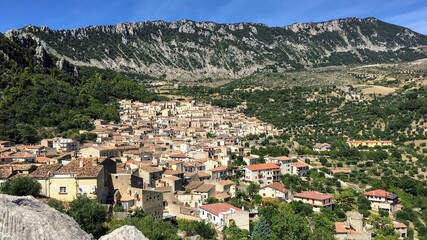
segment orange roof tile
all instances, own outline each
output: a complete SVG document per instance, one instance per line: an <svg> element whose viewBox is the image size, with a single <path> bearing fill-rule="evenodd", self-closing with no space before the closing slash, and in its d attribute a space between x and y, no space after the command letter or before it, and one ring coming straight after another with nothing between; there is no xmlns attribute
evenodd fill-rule
<svg viewBox="0 0 427 240"><path fill-rule="evenodd" d="M300 198L309 199L320 200L324 200L329 199L333 197L332 195L328 194L321 193L317 191L305 191L303 192L294 194L294 199L295 197Z"/></svg>
<svg viewBox="0 0 427 240"><path fill-rule="evenodd" d="M273 163L264 163L262 164L256 164L247 166L246 168L252 171L266 170L273 169L277 169L281 168L277 165Z"/></svg>
<svg viewBox="0 0 427 240"><path fill-rule="evenodd" d="M309 165L303 162L298 161L296 162L291 163L298 168L303 167L308 167Z"/></svg>
<svg viewBox="0 0 427 240"><path fill-rule="evenodd" d="M385 198L392 193L382 190L373 190L371 191L365 192L364 195L367 196L383 197Z"/></svg>
<svg viewBox="0 0 427 240"><path fill-rule="evenodd" d="M213 214L218 216L220 213L229 211L232 209L236 210L237 211L244 211L230 204L226 203L215 203L213 204L202 205L200 208L209 212Z"/></svg>
<svg viewBox="0 0 427 240"><path fill-rule="evenodd" d="M288 192L288 191L283 183L277 182L275 182L273 183L263 187L262 189L263 189L268 187L284 193Z"/></svg>
<svg viewBox="0 0 427 240"><path fill-rule="evenodd" d="M211 172L226 171L227 171L227 168L223 166L219 166L221 167L214 168L210 170Z"/></svg>

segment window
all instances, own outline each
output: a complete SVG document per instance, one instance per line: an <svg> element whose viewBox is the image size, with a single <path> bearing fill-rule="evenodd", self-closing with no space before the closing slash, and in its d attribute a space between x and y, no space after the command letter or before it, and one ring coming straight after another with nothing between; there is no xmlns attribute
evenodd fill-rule
<svg viewBox="0 0 427 240"><path fill-rule="evenodd" d="M66 194L67 192L67 190L65 186L61 186L60 189L60 194Z"/></svg>

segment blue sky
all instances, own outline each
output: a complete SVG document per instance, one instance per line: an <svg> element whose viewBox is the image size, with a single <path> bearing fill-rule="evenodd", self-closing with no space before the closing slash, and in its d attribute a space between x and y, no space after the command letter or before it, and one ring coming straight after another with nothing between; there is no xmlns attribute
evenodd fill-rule
<svg viewBox="0 0 427 240"><path fill-rule="evenodd" d="M200 21L212 21L222 23L251 22L265 23L270 26L285 26L296 22L323 21L339 18L350 17L375 17L387 22L407 27L423 34L427 34L427 0L309 0L181 0L77 0L73 1L63 0L0 0L0 32L5 32L10 29L23 27L29 24L40 26L47 26L53 29L66 29L96 25L116 24L122 22L129 22L151 20L160 20L171 21L185 19Z"/></svg>

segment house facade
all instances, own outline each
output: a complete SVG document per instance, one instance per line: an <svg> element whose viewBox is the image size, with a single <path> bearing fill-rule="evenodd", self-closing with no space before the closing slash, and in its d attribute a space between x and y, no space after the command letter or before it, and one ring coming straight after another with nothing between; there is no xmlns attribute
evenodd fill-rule
<svg viewBox="0 0 427 240"><path fill-rule="evenodd" d="M202 205L200 208L200 219L201 219L213 224L214 226L222 228L225 226L229 226L234 223L238 228L249 230L249 212L243 210L235 207L227 203L215 203L213 204Z"/></svg>
<svg viewBox="0 0 427 240"><path fill-rule="evenodd" d="M244 169L245 173L244 178L243 180L247 182L251 182L259 184L263 186L270 184L274 182L280 181L280 177L281 173L280 168L279 166L273 163L265 163L263 164L258 164L247 166Z"/></svg>
<svg viewBox="0 0 427 240"><path fill-rule="evenodd" d="M316 212L320 212L320 208L324 208L332 210L333 206L333 195L321 193L317 191L305 191L300 193L295 193L293 196L293 201L301 201L305 203L309 204L313 206L313 211Z"/></svg>
<svg viewBox="0 0 427 240"><path fill-rule="evenodd" d="M379 209L385 210L389 212L394 212L399 202L398 196L389 192L382 190L374 190L363 193L371 203L371 209L377 211L381 210Z"/></svg>

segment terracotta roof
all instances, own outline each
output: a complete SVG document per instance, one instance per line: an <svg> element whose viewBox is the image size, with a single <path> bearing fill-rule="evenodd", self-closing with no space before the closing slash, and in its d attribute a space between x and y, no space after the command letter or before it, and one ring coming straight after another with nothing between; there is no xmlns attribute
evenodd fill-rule
<svg viewBox="0 0 427 240"><path fill-rule="evenodd" d="M394 229L403 228L407 228L407 227L404 223L398 222L393 222L393 225Z"/></svg>
<svg viewBox="0 0 427 240"><path fill-rule="evenodd" d="M60 168L56 173L76 174L78 178L79 177L97 177L102 169L103 168L101 165L97 165L96 160L97 159L89 158L78 158L73 160L68 164ZM80 163L82 160L83 167L80 167Z"/></svg>
<svg viewBox="0 0 427 240"><path fill-rule="evenodd" d="M46 163L54 160L54 159L46 157L36 157L36 162L41 163Z"/></svg>
<svg viewBox="0 0 427 240"><path fill-rule="evenodd" d="M278 157L273 158L278 161L288 161L292 159L286 156L280 156Z"/></svg>
<svg viewBox="0 0 427 240"><path fill-rule="evenodd" d="M262 164L258 164L247 166L246 168L252 171L266 170L273 169L277 169L281 168L277 165L273 163L264 163Z"/></svg>
<svg viewBox="0 0 427 240"><path fill-rule="evenodd" d="M331 145L327 143L317 143L312 147L315 148L320 148L324 147L331 148Z"/></svg>
<svg viewBox="0 0 427 240"><path fill-rule="evenodd" d="M0 166L0 179L7 179L13 175L13 167L11 166Z"/></svg>
<svg viewBox="0 0 427 240"><path fill-rule="evenodd" d="M193 190L197 192L201 192L205 193L210 191L214 186L213 184L203 184L201 185L195 189Z"/></svg>
<svg viewBox="0 0 427 240"><path fill-rule="evenodd" d="M187 156L183 153L174 153L170 155L169 156L169 157L174 158L187 158Z"/></svg>
<svg viewBox="0 0 427 240"><path fill-rule="evenodd" d="M229 211L232 209L236 210L237 211L244 211L230 204L226 203L215 203L213 204L202 205L200 208L209 212L217 216L221 213Z"/></svg>
<svg viewBox="0 0 427 240"><path fill-rule="evenodd" d="M38 166L36 170L31 173L30 174L31 177L38 178L47 178L53 176L56 171L62 167L62 165L52 164L48 164L46 165L42 165Z"/></svg>
<svg viewBox="0 0 427 240"><path fill-rule="evenodd" d="M309 165L303 162L298 161L296 162L291 163L298 168L303 167L308 167Z"/></svg>
<svg viewBox="0 0 427 240"><path fill-rule="evenodd" d="M352 228L348 226L346 222L335 222L335 233L338 234L347 234L354 235L358 233Z"/></svg>
<svg viewBox="0 0 427 240"><path fill-rule="evenodd" d="M387 196L391 194L392 193L382 190L372 190L374 191L369 191L364 193L365 196L369 196L382 197L386 198Z"/></svg>
<svg viewBox="0 0 427 240"><path fill-rule="evenodd" d="M236 185L236 183L230 180L221 180L216 183L218 183L224 186L231 185Z"/></svg>
<svg viewBox="0 0 427 240"><path fill-rule="evenodd" d="M211 175L207 173L203 172L198 172L197 174L199 178L206 178L211 177Z"/></svg>
<svg viewBox="0 0 427 240"><path fill-rule="evenodd" d="M317 191L305 191L303 192L294 194L294 199L295 197L300 198L310 199L319 200L324 200L329 199L333 197L332 195L328 194L321 193Z"/></svg>
<svg viewBox="0 0 427 240"><path fill-rule="evenodd" d="M162 170L158 168L145 166L146 167L140 167L141 170L149 173L161 172Z"/></svg>
<svg viewBox="0 0 427 240"><path fill-rule="evenodd" d="M165 175L179 175L185 173L181 171L176 171L171 169L167 169L162 173Z"/></svg>
<svg viewBox="0 0 427 240"><path fill-rule="evenodd" d="M203 184L203 182L199 181L193 181L191 182L184 188L192 190L197 188Z"/></svg>
<svg viewBox="0 0 427 240"><path fill-rule="evenodd" d="M261 188L263 189L268 187L274 189L283 193L285 193L289 191L286 189L284 184L279 182L275 182L273 183L268 185Z"/></svg>
<svg viewBox="0 0 427 240"><path fill-rule="evenodd" d="M177 181L182 179L176 176L169 176L165 178L169 179L173 181Z"/></svg>
<svg viewBox="0 0 427 240"><path fill-rule="evenodd" d="M227 171L227 168L223 166L219 166L221 167L214 168L210 170L211 172L226 171Z"/></svg>

